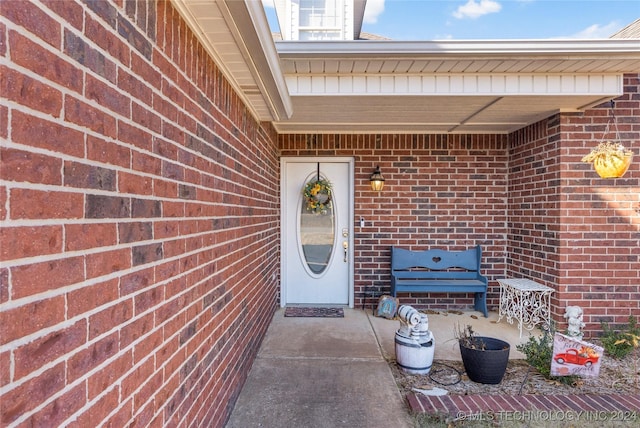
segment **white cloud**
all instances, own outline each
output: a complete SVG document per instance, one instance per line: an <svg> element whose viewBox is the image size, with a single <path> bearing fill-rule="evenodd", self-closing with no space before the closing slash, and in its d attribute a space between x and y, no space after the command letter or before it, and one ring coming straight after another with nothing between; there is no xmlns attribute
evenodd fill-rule
<svg viewBox="0 0 640 428"><path fill-rule="evenodd" d="M262 0L263 6L265 7L272 8L276 7L274 5L274 0Z"/></svg>
<svg viewBox="0 0 640 428"><path fill-rule="evenodd" d="M502 6L498 2L491 0L479 0L479 3L475 0L468 0L466 4L462 6L459 6L457 10L453 14L454 17L460 19L469 18L474 19L486 14L495 13L500 11Z"/></svg>
<svg viewBox="0 0 640 428"><path fill-rule="evenodd" d="M385 0L367 0L364 13L363 22L369 24L373 24L377 23L378 17L380 14L384 12Z"/></svg>
<svg viewBox="0 0 640 428"><path fill-rule="evenodd" d="M622 28L622 25L615 21L609 23L604 25L598 24L594 24L570 36L571 38L580 39L597 39L608 38Z"/></svg>

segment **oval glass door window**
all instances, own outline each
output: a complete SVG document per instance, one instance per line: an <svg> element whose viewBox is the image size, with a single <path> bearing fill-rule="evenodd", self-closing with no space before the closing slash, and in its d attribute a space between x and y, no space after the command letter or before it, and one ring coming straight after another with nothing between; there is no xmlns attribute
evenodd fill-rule
<svg viewBox="0 0 640 428"><path fill-rule="evenodd" d="M329 264L333 251L335 236L335 221L333 201L327 209L317 213L308 209L307 202L302 196L300 210L300 222L298 230L298 237L306 264L311 272L318 275L324 272Z"/></svg>

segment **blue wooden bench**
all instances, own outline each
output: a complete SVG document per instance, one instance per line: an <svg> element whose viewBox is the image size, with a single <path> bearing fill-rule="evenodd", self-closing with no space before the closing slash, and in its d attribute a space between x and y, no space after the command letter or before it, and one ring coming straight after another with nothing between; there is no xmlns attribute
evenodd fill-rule
<svg viewBox="0 0 640 428"><path fill-rule="evenodd" d="M391 295L396 297L398 293L408 292L417 293L443 292L450 293L475 293L474 308L488 317L486 301L488 279L480 274L481 258L482 251L480 245L474 248L462 251L448 251L440 249L434 249L423 251L413 251L401 248L391 247Z"/></svg>

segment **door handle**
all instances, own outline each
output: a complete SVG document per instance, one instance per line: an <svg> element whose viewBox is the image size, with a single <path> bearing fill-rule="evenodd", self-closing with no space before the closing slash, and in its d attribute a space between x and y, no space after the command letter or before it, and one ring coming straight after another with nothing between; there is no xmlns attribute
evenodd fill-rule
<svg viewBox="0 0 640 428"><path fill-rule="evenodd" d="M342 245L344 250L344 260L343 260L345 263L348 262L348 242L344 240Z"/></svg>

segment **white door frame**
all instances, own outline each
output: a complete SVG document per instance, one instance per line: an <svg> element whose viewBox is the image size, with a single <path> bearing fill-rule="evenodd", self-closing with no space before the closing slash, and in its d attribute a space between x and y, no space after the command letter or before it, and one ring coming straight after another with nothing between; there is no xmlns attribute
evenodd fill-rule
<svg viewBox="0 0 640 428"><path fill-rule="evenodd" d="M287 257L285 257L286 247L285 241L287 228L283 227L285 220L285 212L286 196L283 191L286 187L286 163L317 163L330 162L347 163L349 168L349 179L348 190L349 194L348 219L349 234L348 239L350 251L348 251L348 304L349 308L354 308L354 229L355 231L354 218L355 199L354 166L355 162L353 157L282 157L280 161L280 200L281 204L280 211L280 232L281 237L280 244L280 251L281 269L280 276L281 280L280 291L280 306L285 308L286 304L287 279L285 274L287 265Z"/></svg>

